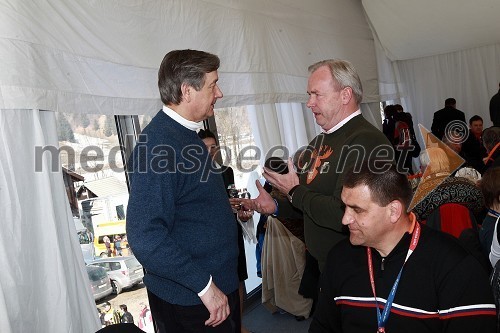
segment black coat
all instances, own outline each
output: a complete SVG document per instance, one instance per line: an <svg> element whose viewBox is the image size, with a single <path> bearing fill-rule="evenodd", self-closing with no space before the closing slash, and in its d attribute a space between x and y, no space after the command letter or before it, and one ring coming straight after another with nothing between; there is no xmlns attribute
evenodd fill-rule
<svg viewBox="0 0 500 333"><path fill-rule="evenodd" d="M465 116L464 112L449 106L435 112L431 128L432 134L434 134L440 141L445 133L446 126L452 121L457 120L464 122L464 129L467 129L467 124L465 120Z"/></svg>

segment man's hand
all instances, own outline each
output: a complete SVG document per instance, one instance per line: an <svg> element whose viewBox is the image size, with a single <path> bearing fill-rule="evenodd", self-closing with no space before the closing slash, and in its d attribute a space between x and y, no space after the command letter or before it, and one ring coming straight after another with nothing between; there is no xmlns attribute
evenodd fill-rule
<svg viewBox="0 0 500 333"><path fill-rule="evenodd" d="M294 186L299 185L299 179L297 175L294 171L294 167L291 157L288 160L288 167L289 173L282 175L264 167L263 170L263 175L266 180L275 188L285 195L291 190Z"/></svg>
<svg viewBox="0 0 500 333"><path fill-rule="evenodd" d="M243 211L256 211L263 214L273 214L276 210L276 204L274 200L268 192L264 189L259 180L256 180L256 186L258 190L259 194L256 199L244 199L240 198L230 199L232 206L239 205Z"/></svg>
<svg viewBox="0 0 500 333"><path fill-rule="evenodd" d="M230 314L230 310L227 297L212 281L211 285L207 291L204 295L200 297L203 303L209 311L210 315L209 319L205 321L205 325L215 327L222 323Z"/></svg>
<svg viewBox="0 0 500 333"><path fill-rule="evenodd" d="M253 216L254 212L253 210L248 210L241 209L237 210L237 215L239 220L243 222L246 222Z"/></svg>

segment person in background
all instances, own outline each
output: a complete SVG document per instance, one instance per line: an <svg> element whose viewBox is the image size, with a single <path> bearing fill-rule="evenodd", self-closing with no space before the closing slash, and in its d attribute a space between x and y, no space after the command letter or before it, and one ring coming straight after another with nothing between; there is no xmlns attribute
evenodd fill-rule
<svg viewBox="0 0 500 333"><path fill-rule="evenodd" d="M108 236L104 236L103 239L104 244L105 244L107 256L110 257L112 256L112 252L110 238Z"/></svg>
<svg viewBox="0 0 500 333"><path fill-rule="evenodd" d="M487 214L483 220L479 235L480 235L480 240L485 256L489 257L493 268L500 257L500 230L497 226L500 215L500 167L488 169L484 174L483 177L479 183L479 185L484 197L485 204L488 210ZM496 246L491 246L494 238Z"/></svg>
<svg viewBox="0 0 500 333"><path fill-rule="evenodd" d="M488 128L483 131L483 143L485 148L487 152L487 156L482 160L485 165L483 170L485 171L493 167L500 167L500 127L493 126Z"/></svg>
<svg viewBox="0 0 500 333"><path fill-rule="evenodd" d="M457 154L461 157L465 159L462 152L462 143L458 140L456 140L452 139L456 136L445 136L442 138L442 142L448 146L450 148Z"/></svg>
<svg viewBox="0 0 500 333"><path fill-rule="evenodd" d="M99 318L101 323L101 327L105 327L106 326L105 317L104 319L105 315L105 314L103 309L99 307L97 307Z"/></svg>
<svg viewBox="0 0 500 333"><path fill-rule="evenodd" d="M434 134L440 141L445 134L445 131L449 123L456 121L461 121L463 125L455 124L454 129L461 126L466 126L465 118L465 114L461 111L456 108L456 100L453 98L447 98L445 101L445 107L435 112L433 117L433 121L431 127L432 134Z"/></svg>
<svg viewBox="0 0 500 333"><path fill-rule="evenodd" d="M364 163L359 170L352 170L345 174L341 198L345 206L342 223L350 229L349 239L342 241L330 251L321 279L318 303L309 329L309 333L338 332L352 332L361 333L386 332L424 333L439 332L459 333L466 332L496 332L496 310L487 274L480 268L480 264L463 248L449 236L420 224L413 213L408 213L412 192L405 174L399 173L393 164L382 172L374 172L370 164Z"/></svg>
<svg viewBox="0 0 500 333"><path fill-rule="evenodd" d="M412 162L412 159L419 156L421 149L416 137L411 114L404 111L403 107L399 104L389 105L384 109L385 118L383 125L383 132L394 147L395 157L399 168L411 175L414 174Z"/></svg>
<svg viewBox="0 0 500 333"><path fill-rule="evenodd" d="M129 311L128 313L127 305L123 304L121 304L120 307L120 316L121 314L120 322L123 323L134 323L134 320L132 315Z"/></svg>
<svg viewBox="0 0 500 333"><path fill-rule="evenodd" d="M464 162L456 172L452 173L452 176L463 177L468 179L474 183L477 183L481 178L481 174L474 168L468 166L462 151L462 145L461 141L456 138L459 138L459 133L448 136L443 136L442 141L443 143L464 160Z"/></svg>
<svg viewBox="0 0 500 333"><path fill-rule="evenodd" d="M119 235L115 235L114 238L114 244L115 256L122 256L121 238L121 236Z"/></svg>
<svg viewBox="0 0 500 333"><path fill-rule="evenodd" d="M396 112L395 107L395 105L389 104L385 106L383 110L384 114L383 127L383 132L390 142L392 143L392 139L394 135L395 124L394 123L393 118Z"/></svg>
<svg viewBox="0 0 500 333"><path fill-rule="evenodd" d="M489 110L490 114L490 118L493 123L494 126L500 127L500 82L499 85L499 89L497 93L490 99Z"/></svg>
<svg viewBox="0 0 500 333"><path fill-rule="evenodd" d="M480 173L484 172L484 165L483 160L487 155L486 149L483 144L482 136L483 130L483 121L481 117L477 115L475 115L469 119L469 125L470 128L468 137L462 144L461 150L464 157L468 166L472 167Z"/></svg>
<svg viewBox="0 0 500 333"><path fill-rule="evenodd" d="M105 302L104 307L104 312L103 310L104 316L105 326L107 326L120 323L120 313L111 306L110 302Z"/></svg>
<svg viewBox="0 0 500 333"><path fill-rule="evenodd" d="M412 212L416 214L418 221L424 223L429 227L452 235L457 238L464 247L479 261L486 272L490 272L491 268L486 257L482 252L479 236L479 223L483 220L485 212L484 198L475 180L467 177L451 175L453 158L442 149L438 147L429 147L420 156L421 165L425 168L424 174L418 188L414 194Z"/></svg>
<svg viewBox="0 0 500 333"><path fill-rule="evenodd" d="M449 157L444 150L438 147L429 147L420 154L420 162L422 167L425 171L413 199L415 204L412 210L416 215L419 221L425 221L431 216L436 219L440 219L438 215L432 214L441 206L446 203L453 203L463 205L473 213L475 218L480 217L484 207L484 202L481 191L473 182L466 178L451 176L451 170Z"/></svg>
<svg viewBox="0 0 500 333"><path fill-rule="evenodd" d="M500 228L499 224L500 216L500 167L493 167L486 171L480 183L480 187L485 198L485 203L488 208L488 212L483 222L480 234L480 239L483 250L489 260L492 270L490 280L497 309L500 309ZM498 325L497 332L500 332L500 310L497 315L497 321Z"/></svg>
<svg viewBox="0 0 500 333"><path fill-rule="evenodd" d="M140 304L141 310L139 314L138 327L142 330L147 333L155 333L155 330L152 316L151 312L146 303L142 302Z"/></svg>
<svg viewBox="0 0 500 333"><path fill-rule="evenodd" d="M217 144L215 134L207 129L202 129L197 133L204 143L212 159L216 166L220 171L224 182L224 187L226 190L230 187L235 185L233 168L226 166L220 166L216 160L219 153L219 148ZM242 315L243 303L245 296L245 281L248 277L246 262L246 258L242 226L235 218L235 220L238 230L238 252L239 250L238 260L239 294L240 302L240 316ZM237 210L237 217L243 222L248 221L252 216L252 212L243 210ZM240 332L245 333L249 332L242 324Z"/></svg>
<svg viewBox="0 0 500 333"><path fill-rule="evenodd" d="M223 95L218 85L218 69L221 62L216 55L196 50L174 50L165 55L158 72L158 84L163 107L144 129L134 149L128 164L130 169L130 193L127 212L127 237L136 257L146 270L143 281L147 288L150 308L158 333L173 332L239 332L241 326L240 319L237 265L238 252L237 227L222 179L204 144L197 134L203 125L203 121L214 115L214 105Z"/></svg>

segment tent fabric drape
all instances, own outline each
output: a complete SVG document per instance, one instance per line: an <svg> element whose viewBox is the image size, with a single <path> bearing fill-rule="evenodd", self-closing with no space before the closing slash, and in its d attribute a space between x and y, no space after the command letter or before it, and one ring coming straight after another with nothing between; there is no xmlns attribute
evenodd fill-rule
<svg viewBox="0 0 500 333"><path fill-rule="evenodd" d="M430 131L434 112L444 107L445 98L454 97L457 101L457 108L464 112L467 122L474 114L483 117L484 128L492 126L489 114L489 103L491 96L498 92L498 85L500 78L500 43L498 44L419 59L400 61L394 63L395 72L402 100L407 107L405 111L412 112L414 124L421 124Z"/></svg>
<svg viewBox="0 0 500 333"><path fill-rule="evenodd" d="M380 130L382 130L382 119L380 111L380 103L363 103L360 105L360 109L364 118L373 125Z"/></svg>
<svg viewBox="0 0 500 333"><path fill-rule="evenodd" d="M247 106L247 111L256 145L262 150L261 161L262 166L267 157L273 156L284 157L284 155L292 156L297 149L306 145L320 132L320 129L315 123L310 111L306 109L304 104L296 103L278 103L274 104L268 104ZM286 147L287 151L283 151L281 147Z"/></svg>
<svg viewBox="0 0 500 333"><path fill-rule="evenodd" d="M47 152L42 158L36 154L36 147L58 146L55 117L54 112L43 112L36 110L1 110L0 115L0 220L2 224L0 241L0 333L29 332L95 332L100 326L96 307L88 285L88 279L71 212L65 191L61 169L56 172L51 172L51 158Z"/></svg>
<svg viewBox="0 0 500 333"><path fill-rule="evenodd" d="M217 103L217 107L222 107L276 103L306 102L307 66L317 61L329 58L347 59L355 65L363 82L366 102L378 101L377 73L372 35L363 12L361 2L345 0L328 1L310 0L305 9L292 0L279 1L181 0L122 1L118 0L101 1L87 0L76 1L56 0L39 2L12 0L2 0L0 7L0 109L34 108L64 112L100 114L155 114L161 107L157 86L157 70L165 53L171 50L188 48L203 50L217 54L221 59L219 82L225 97Z"/></svg>
<svg viewBox="0 0 500 333"><path fill-rule="evenodd" d="M380 0L376 1L362 0L362 4L371 24L379 37L389 58L393 61L413 59L442 54L493 44L500 42L498 13L500 12L500 2L496 0L482 0L478 2L474 2L463 0L422 0L418 1L406 0Z"/></svg>

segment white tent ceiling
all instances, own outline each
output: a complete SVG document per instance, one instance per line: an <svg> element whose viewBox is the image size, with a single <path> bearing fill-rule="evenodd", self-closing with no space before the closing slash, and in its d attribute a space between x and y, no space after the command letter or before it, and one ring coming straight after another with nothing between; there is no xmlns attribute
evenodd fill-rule
<svg viewBox="0 0 500 333"><path fill-rule="evenodd" d="M156 85L156 73L163 56L170 50L187 48L205 50L221 57L220 84L225 96L217 107L282 102L302 102L306 101L307 66L317 61L333 57L351 60L360 73L365 91L365 101L378 101L377 73L372 35L359 0L311 0L306 2L294 0L148 0L110 0L106 1L84 0L54 0L40 1L0 0L0 108L7 109L34 108L70 112L129 114L156 112L161 106Z"/></svg>
<svg viewBox="0 0 500 333"><path fill-rule="evenodd" d="M493 44L500 42L500 0L417 0L361 0L370 22L386 52L390 60L402 60L411 59L468 49Z"/></svg>
<svg viewBox="0 0 500 333"><path fill-rule="evenodd" d="M500 39L499 0L418 0L274 0L160 0L138 1L50 0L39 2L0 0L0 109L34 108L70 112L129 114L155 112L161 106L156 89L156 72L164 54L173 49L194 48L216 53L221 57L220 80L225 96L218 107L279 102L304 102L306 97L307 66L316 61L332 57L350 60L357 68L363 83L365 102L374 102L392 95L384 89L395 85L386 78L380 60L375 58L374 40L370 26L380 41L386 56L391 60L412 59L497 43ZM395 97L399 89L392 89Z"/></svg>

